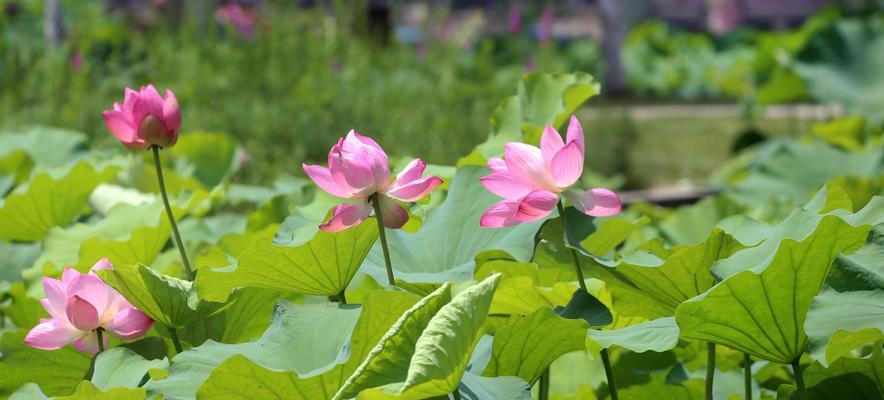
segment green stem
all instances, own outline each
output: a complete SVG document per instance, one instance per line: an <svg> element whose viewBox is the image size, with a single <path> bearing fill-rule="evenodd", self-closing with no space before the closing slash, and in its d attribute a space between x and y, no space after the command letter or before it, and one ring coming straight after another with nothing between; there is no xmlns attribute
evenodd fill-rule
<svg viewBox="0 0 884 400"><path fill-rule="evenodd" d="M610 361L610 357L607 348L602 348L600 353L604 368L611 400L618 400L617 388L612 366ZM589 293L586 285L585 280L576 250L566 245L570 251L575 270L580 288L585 292ZM565 238L563 239L567 241L567 221L564 208L563 200L556 204L562 224Z"/></svg>
<svg viewBox="0 0 884 400"><path fill-rule="evenodd" d="M176 331L174 328L168 327L168 330L174 346L176 353L180 353L184 350L179 339Z"/></svg>
<svg viewBox="0 0 884 400"><path fill-rule="evenodd" d="M101 328L97 328L96 330L98 345L98 353L100 353L104 351L103 335L103 329Z"/></svg>
<svg viewBox="0 0 884 400"><path fill-rule="evenodd" d="M452 396L454 400L461 400L461 396L459 392L459 388L457 389L456 389L452 392Z"/></svg>
<svg viewBox="0 0 884 400"><path fill-rule="evenodd" d="M549 368L546 368L540 377L539 386L539 393L538 400L548 400L549 396L550 386L550 373Z"/></svg>
<svg viewBox="0 0 884 400"><path fill-rule="evenodd" d="M611 400L618 400L617 388L611 363L608 351L605 347L600 352L601 357L606 375L609 392Z"/></svg>
<svg viewBox="0 0 884 400"><path fill-rule="evenodd" d="M792 364L793 373L796 381L798 400L807 400L807 394L803 377L803 373L800 364L800 357L795 359Z"/></svg>
<svg viewBox="0 0 884 400"><path fill-rule="evenodd" d="M390 286L395 286L395 282L390 255L386 238L385 229L382 219L382 215L379 202L380 202L377 192L371 196L371 199L377 222L386 268L388 280Z"/></svg>
<svg viewBox="0 0 884 400"><path fill-rule="evenodd" d="M711 342L707 342L707 361L706 372L705 395L706 400L713 400L713 392L714 376L716 359L716 355L715 353L716 347L715 343Z"/></svg>
<svg viewBox="0 0 884 400"><path fill-rule="evenodd" d="M338 301L342 304L347 304L347 301L345 295L345 289L338 294Z"/></svg>
<svg viewBox="0 0 884 400"><path fill-rule="evenodd" d="M745 400L752 400L752 373L751 369L752 361L751 357L748 353L744 353L744 380Z"/></svg>
<svg viewBox="0 0 884 400"><path fill-rule="evenodd" d="M194 274L188 259L187 253L180 235L174 215L168 199L167 192L165 187L161 163L159 153L159 146L153 145L151 149L153 153L154 162L157 176L159 189L165 208L166 213L172 229L173 235L175 241L181 257L187 279L194 280Z"/></svg>

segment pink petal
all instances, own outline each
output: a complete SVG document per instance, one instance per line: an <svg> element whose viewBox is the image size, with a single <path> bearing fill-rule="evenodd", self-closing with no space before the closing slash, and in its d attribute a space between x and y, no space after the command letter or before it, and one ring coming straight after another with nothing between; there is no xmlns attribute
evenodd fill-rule
<svg viewBox="0 0 884 400"><path fill-rule="evenodd" d="M419 200L434 190L438 186L443 183L442 179L434 176L427 176L398 186L396 182L395 182L386 193L386 195L404 202L411 202Z"/></svg>
<svg viewBox="0 0 884 400"><path fill-rule="evenodd" d="M49 319L47 320L42 320L40 324L31 329L25 338L24 342L28 345L37 348L45 350L54 350L62 347L70 343L83 333L66 323L56 319Z"/></svg>
<svg viewBox="0 0 884 400"><path fill-rule="evenodd" d="M499 228L511 226L519 224L521 222L515 218L515 216L519 209L519 200L503 200L491 206L482 216L480 220L480 226L485 227Z"/></svg>
<svg viewBox="0 0 884 400"><path fill-rule="evenodd" d="M567 143L576 142L578 143L579 149L581 154L585 154L585 146L584 133L581 125L576 117L572 115L570 119L569 124L566 135Z"/></svg>
<svg viewBox="0 0 884 400"><path fill-rule="evenodd" d="M579 179L582 174L584 166L584 157L579 148L579 143L575 142L571 142L565 146L554 156L550 165L550 170L553 176L554 182L559 188L566 188L571 186Z"/></svg>
<svg viewBox="0 0 884 400"><path fill-rule="evenodd" d="M390 174L388 158L384 151L376 142L369 138L360 134L352 129L345 138L341 147L342 151L345 155L345 159L351 156L367 164L372 176L376 190L382 190L387 188L390 184Z"/></svg>
<svg viewBox="0 0 884 400"><path fill-rule="evenodd" d="M70 323L77 329L81 331L90 331L99 327L99 315L95 308L90 303L78 296L73 296L68 300L65 308L65 312Z"/></svg>
<svg viewBox="0 0 884 400"><path fill-rule="evenodd" d="M357 153L344 151L343 146L334 146L332 155L330 153L329 170L334 180L338 182L339 187L350 187L348 198L366 198L377 191L375 176L371 163L370 156L364 153Z"/></svg>
<svg viewBox="0 0 884 400"><path fill-rule="evenodd" d="M62 281L66 287L68 292L70 287L77 281L82 274L78 271L72 268L67 268L63 269L62 277ZM66 300L67 295L64 299Z"/></svg>
<svg viewBox="0 0 884 400"><path fill-rule="evenodd" d="M99 349L98 344L97 335L94 331L73 341L73 345L78 351L89 354L93 355L97 353ZM108 348L109 339L107 335L103 335L103 342L104 348Z"/></svg>
<svg viewBox="0 0 884 400"><path fill-rule="evenodd" d="M556 153L558 153L565 145L565 144L560 134L550 125L546 125L542 134L540 144L541 146L542 156L547 165L551 162Z"/></svg>
<svg viewBox="0 0 884 400"><path fill-rule="evenodd" d="M621 211L621 203L619 198L612 190L601 188L594 188L584 192L571 189L563 194L572 204L576 208L585 214L597 217L607 216L616 214Z"/></svg>
<svg viewBox="0 0 884 400"><path fill-rule="evenodd" d="M104 120L109 131L122 143L127 147L133 150L143 150L149 147L149 143L146 142L137 137L135 128L130 121L126 118L122 112L107 110L102 113Z"/></svg>
<svg viewBox="0 0 884 400"><path fill-rule="evenodd" d="M419 159L414 159L398 174L392 186L399 186L404 185L418 179L420 179L426 168L426 163Z"/></svg>
<svg viewBox="0 0 884 400"><path fill-rule="evenodd" d="M399 229L408 221L409 217L407 210L390 198L384 195L379 195L381 216L384 226L391 229Z"/></svg>
<svg viewBox="0 0 884 400"><path fill-rule="evenodd" d="M41 303L46 311L55 318L66 319L65 313L64 311L67 298L67 286L64 282L48 277L43 277L43 286L46 298L42 299Z"/></svg>
<svg viewBox="0 0 884 400"><path fill-rule="evenodd" d="M106 258L102 258L92 266L90 270L90 274L94 274L95 271L104 270L114 270L113 266L110 261Z"/></svg>
<svg viewBox="0 0 884 400"><path fill-rule="evenodd" d="M342 231L351 227L357 225L370 216L372 208L368 202L360 202L356 204L342 204L335 207L332 212L332 218L318 227L327 232L337 232Z"/></svg>
<svg viewBox="0 0 884 400"><path fill-rule="evenodd" d="M70 297L78 297L87 302L95 309L99 317L99 321L107 321L116 311L117 297L121 296L117 292L102 281L98 276L92 275L81 275L69 286L67 294Z"/></svg>
<svg viewBox="0 0 884 400"><path fill-rule="evenodd" d="M334 196L345 198L350 198L350 188L340 185L338 181L334 179L329 169L321 166L302 164L304 171L313 182L323 190Z"/></svg>
<svg viewBox="0 0 884 400"><path fill-rule="evenodd" d="M534 187L550 189L554 187L552 180L546 168L540 149L536 147L522 143L514 142L510 142L505 145L505 158L508 172L515 175L518 175L531 181Z"/></svg>
<svg viewBox="0 0 884 400"><path fill-rule="evenodd" d="M488 159L487 164L488 168L493 172L497 173L498 172L507 172L506 162L501 158L497 157L493 157Z"/></svg>
<svg viewBox="0 0 884 400"><path fill-rule="evenodd" d="M518 211L514 217L521 222L532 222L543 218L549 215L559 201L558 194L543 190L535 190L524 197L519 204Z"/></svg>
<svg viewBox="0 0 884 400"><path fill-rule="evenodd" d="M515 200L519 199L534 190L532 182L521 176L516 175L504 172L505 173L494 173L481 178L480 181L485 188L496 195L505 199Z"/></svg>
<svg viewBox="0 0 884 400"><path fill-rule="evenodd" d="M147 115L153 115L161 119L163 115L163 99L152 85L147 86L142 88L140 92L134 97L131 106L133 124L140 124L141 119Z"/></svg>
<svg viewBox="0 0 884 400"><path fill-rule="evenodd" d="M122 339L134 339L143 335L152 328L154 321L138 309L130 307L123 308L115 314L112 320L107 324L106 328Z"/></svg>
<svg viewBox="0 0 884 400"><path fill-rule="evenodd" d="M173 92L169 90L166 90L162 111L162 117L167 130L172 132L172 138L171 142L168 146L174 145L177 141L178 133L181 126L181 112L176 98Z"/></svg>

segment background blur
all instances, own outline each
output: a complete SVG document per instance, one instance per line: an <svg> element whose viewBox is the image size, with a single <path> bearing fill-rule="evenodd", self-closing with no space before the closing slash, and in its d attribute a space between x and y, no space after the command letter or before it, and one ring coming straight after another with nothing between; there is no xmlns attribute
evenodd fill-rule
<svg viewBox="0 0 884 400"><path fill-rule="evenodd" d="M701 185L739 148L772 137L797 137L813 129L815 123L850 114L852 123L874 128L884 123L884 14L879 1L751 0L384 1L380 0L295 1L133 0L0 0L0 129L8 133L55 127L86 133L97 149L119 147L104 126L100 112L122 98L124 87L153 83L161 90L174 89L184 114L183 132L207 131L230 135L243 146L236 181L265 184L281 173L298 174L303 160L323 160L330 145L352 127L374 137L394 156L418 156L434 164L451 165L487 138L490 115L501 100L514 93L520 77L527 72L589 71L602 82L602 94L577 111L589 137L589 166L622 188L642 188L678 184Z"/></svg>

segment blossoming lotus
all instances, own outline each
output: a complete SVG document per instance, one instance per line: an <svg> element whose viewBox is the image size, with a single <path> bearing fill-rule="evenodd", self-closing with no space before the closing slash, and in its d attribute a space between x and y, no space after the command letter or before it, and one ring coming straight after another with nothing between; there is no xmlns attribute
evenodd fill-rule
<svg viewBox="0 0 884 400"><path fill-rule="evenodd" d="M169 147L176 144L181 124L181 112L176 98L173 92L167 90L162 98L153 85L147 85L136 91L126 87L123 105L115 102L112 110L104 110L103 117L107 127L114 136L127 147L133 150L143 150L155 145L162 147Z"/></svg>
<svg viewBox="0 0 884 400"><path fill-rule="evenodd" d="M504 227L539 220L549 215L563 196L578 210L590 216L606 216L620 213L621 201L613 191L602 188L594 188L584 192L575 187L583 172L585 147L583 130L578 120L571 116L565 141L552 126L547 125L542 133L540 148L519 142L506 143L504 158L490 158L487 164L492 173L482 178L481 183L491 192L504 199L490 207L479 221L482 227Z"/></svg>
<svg viewBox="0 0 884 400"><path fill-rule="evenodd" d="M52 318L44 319L27 334L25 343L36 348L51 350L60 348L70 343L79 351L94 354L98 351L97 329L103 329L122 339L135 339L145 334L152 326L154 321L133 306L115 290L102 281L93 271L100 269L112 269L111 265L107 259L103 259L96 263L87 275L70 268L64 269L61 281L44 276L43 285L47 297L40 302ZM104 337L105 346L108 336Z"/></svg>
<svg viewBox="0 0 884 400"><path fill-rule="evenodd" d="M328 167L304 164L303 168L306 174L323 190L334 196L354 200L354 202L339 205L334 208L330 220L320 225L320 229L329 232L337 232L359 224L371 215L374 198L377 199L383 224L389 228L396 229L402 227L409 218L408 211L397 202L414 202L424 197L443 182L439 177L423 175L427 165L420 159L413 159L392 181L386 152L373 140L352 130L332 147L328 155Z"/></svg>

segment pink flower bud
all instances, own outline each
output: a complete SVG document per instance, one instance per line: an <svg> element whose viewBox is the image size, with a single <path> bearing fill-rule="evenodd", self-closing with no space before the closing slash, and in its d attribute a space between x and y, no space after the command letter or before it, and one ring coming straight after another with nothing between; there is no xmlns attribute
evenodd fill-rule
<svg viewBox="0 0 884 400"><path fill-rule="evenodd" d="M137 92L129 88L125 89L125 96L123 104L115 103L113 109L104 111L103 116L106 124L111 133L116 137L127 147L134 150L143 150L155 145L162 147L170 147L176 144L181 124L181 112L173 92L167 90L164 97L160 96L156 89L151 85L147 85Z"/></svg>

